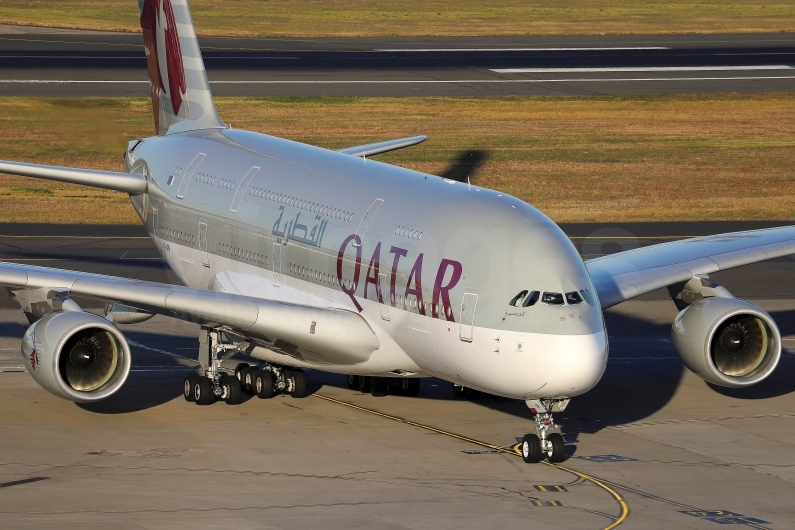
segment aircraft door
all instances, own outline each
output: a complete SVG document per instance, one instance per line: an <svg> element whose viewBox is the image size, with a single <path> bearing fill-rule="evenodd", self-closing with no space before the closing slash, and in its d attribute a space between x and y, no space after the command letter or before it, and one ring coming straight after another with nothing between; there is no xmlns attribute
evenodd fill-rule
<svg viewBox="0 0 795 530"><path fill-rule="evenodd" d="M273 241L273 250L272 263L274 275L274 286L280 287L283 281L282 277L281 268L281 252L282 246L280 240Z"/></svg>
<svg viewBox="0 0 795 530"><path fill-rule="evenodd" d="M386 321L390 320L388 309L388 304L389 300L384 298L382 294L381 300L379 298L380 314L382 319ZM388 278L386 273L379 273L380 291L382 293L389 293L389 283ZM386 289L383 287L386 286Z"/></svg>
<svg viewBox="0 0 795 530"><path fill-rule="evenodd" d="M202 263L205 267L210 267L207 236L207 223L203 221L199 223L199 244Z"/></svg>
<svg viewBox="0 0 795 530"><path fill-rule="evenodd" d="M204 153L198 153L189 166L182 175L182 178L179 185L176 197L179 199L183 199L188 188L190 181L199 165L207 155Z"/></svg>
<svg viewBox="0 0 795 530"><path fill-rule="evenodd" d="M158 223L157 219L158 215L158 210L156 206L152 205L152 211L150 217L150 233L154 236L158 236Z"/></svg>
<svg viewBox="0 0 795 530"><path fill-rule="evenodd" d="M468 342L472 342L473 338L473 328L478 295L471 293L464 293L462 301L460 324L460 340Z"/></svg>
<svg viewBox="0 0 795 530"><path fill-rule="evenodd" d="M370 223L375 216L378 210L384 202L384 199L376 198L370 206L362 219L359 224L357 228L356 233L359 237L364 238Z"/></svg>

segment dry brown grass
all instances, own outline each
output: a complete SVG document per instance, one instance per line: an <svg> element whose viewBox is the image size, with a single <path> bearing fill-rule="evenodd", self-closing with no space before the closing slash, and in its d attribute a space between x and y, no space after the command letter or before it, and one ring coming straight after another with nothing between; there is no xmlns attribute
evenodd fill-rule
<svg viewBox="0 0 795 530"><path fill-rule="evenodd" d="M472 0L310 0L190 0L191 10L199 33L205 35L270 36L342 36L505 35L572 35L577 34L774 32L795 30L795 3L781 0L675 0L642 2L631 0L503 0L494 3ZM4 23L121 31L140 31L136 6L134 0L0 0L0 22Z"/></svg>
<svg viewBox="0 0 795 530"><path fill-rule="evenodd" d="M380 160L439 175L453 164L474 152L485 160L470 176L473 184L508 192L533 204L559 222L675 220L792 219L795 214L795 95L789 94L746 95L543 98L217 98L220 116L239 127L334 148L425 133L430 139L422 145L382 156ZM125 139L152 134L152 125L148 99L43 100L0 98L0 158L119 170ZM98 223L139 222L123 195L62 184L2 176L0 180L0 221L38 221Z"/></svg>

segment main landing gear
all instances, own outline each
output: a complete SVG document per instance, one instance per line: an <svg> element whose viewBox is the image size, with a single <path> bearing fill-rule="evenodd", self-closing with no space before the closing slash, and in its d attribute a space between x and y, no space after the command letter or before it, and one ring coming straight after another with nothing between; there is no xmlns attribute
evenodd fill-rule
<svg viewBox="0 0 795 530"><path fill-rule="evenodd" d="M522 457L525 463L538 463L545 455L551 463L563 462L565 455L565 447L562 435L556 432L549 432L555 428L552 412L562 412L567 406L571 399L541 399L527 400L526 402L535 419L536 429L536 434L525 434L520 445Z"/></svg>
<svg viewBox="0 0 795 530"><path fill-rule="evenodd" d="M393 378L352 375L348 375L347 378L348 385L351 390L357 390L363 393L369 393L374 396L378 397L382 397L388 394L399 394L411 397L417 396L420 389L420 378Z"/></svg>
<svg viewBox="0 0 795 530"><path fill-rule="evenodd" d="M306 378L302 370L267 364L261 368L242 363L237 366L234 375L228 374L221 369L221 364L236 353L247 349L249 344L245 342L228 344L220 342L220 330L203 327L200 333L199 361L201 365L203 374L191 373L186 376L183 387L183 394L186 401L194 402L200 405L208 405L220 400L232 405L240 404L244 392L264 399L269 398L279 392L289 393L292 397L301 398L306 397Z"/></svg>

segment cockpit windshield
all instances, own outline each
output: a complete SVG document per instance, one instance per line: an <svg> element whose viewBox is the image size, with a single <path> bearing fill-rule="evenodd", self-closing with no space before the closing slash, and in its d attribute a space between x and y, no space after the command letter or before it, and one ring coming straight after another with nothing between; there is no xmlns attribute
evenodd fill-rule
<svg viewBox="0 0 795 530"><path fill-rule="evenodd" d="M563 294L559 293L544 292L541 301L544 303L551 305L564 305L564 299Z"/></svg>
<svg viewBox="0 0 795 530"><path fill-rule="evenodd" d="M565 294L566 298L567 305L574 305L578 304L583 303L583 299L578 291L572 291L574 292L569 292Z"/></svg>
<svg viewBox="0 0 795 530"><path fill-rule="evenodd" d="M521 291L509 301L509 305L515 307L530 307L535 305L539 300L544 303L550 305L577 305L585 302L589 305L596 306L597 303L595 297L586 289L564 293L546 292L532 291L526 289Z"/></svg>

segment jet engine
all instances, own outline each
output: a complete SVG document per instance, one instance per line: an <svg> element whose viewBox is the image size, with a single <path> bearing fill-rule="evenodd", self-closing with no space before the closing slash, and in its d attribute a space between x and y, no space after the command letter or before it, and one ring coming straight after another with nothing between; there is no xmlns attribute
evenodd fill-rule
<svg viewBox="0 0 795 530"><path fill-rule="evenodd" d="M106 320L96 315L80 311L66 311L51 313L32 324L25 333L22 341L21 352L29 372L38 384L57 396L75 402L92 402L106 398L118 391L127 379L131 365L131 357L128 343L119 330Z"/></svg>
<svg viewBox="0 0 795 530"><path fill-rule="evenodd" d="M733 298L710 297L697 300L678 314L672 326L672 337L674 348L686 366L693 372L708 382L725 387L745 387L760 382L770 375L779 362L782 342L780 332L772 318L762 309L746 301Z"/></svg>

